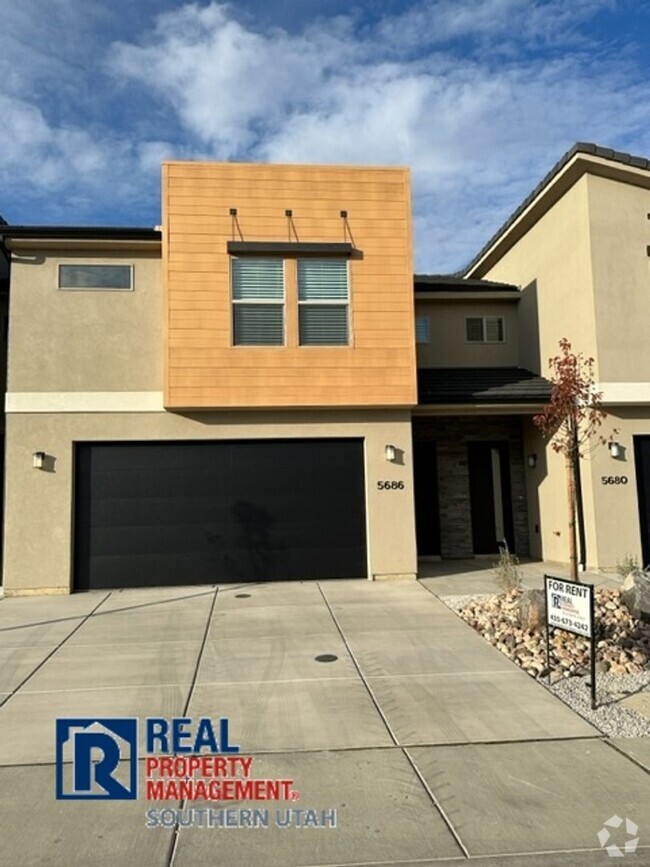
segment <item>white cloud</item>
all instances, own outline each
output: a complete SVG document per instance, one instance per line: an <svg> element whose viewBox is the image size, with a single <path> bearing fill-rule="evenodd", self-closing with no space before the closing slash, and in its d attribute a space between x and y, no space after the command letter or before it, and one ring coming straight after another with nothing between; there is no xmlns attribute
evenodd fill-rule
<svg viewBox="0 0 650 867"><path fill-rule="evenodd" d="M238 21L227 5L188 6L160 17L155 31L139 44L116 44L110 65L124 79L138 82L172 108L190 136L218 158L306 162L397 163L412 166L418 231L417 258L425 267L456 268L469 258L506 215L576 139L593 139L607 143L626 135L646 146L650 112L633 69L589 52L578 26L611 2L502 0L442 0L418 5L367 30L357 31L351 19L337 18L293 35L281 30L256 31ZM480 50L455 50L451 42L480 36ZM537 54L521 50L533 43L548 49ZM503 42L513 43L513 31L519 41L517 52Z"/></svg>
<svg viewBox="0 0 650 867"><path fill-rule="evenodd" d="M93 201L114 202L138 219L138 201L155 201L159 161L166 156L280 161L407 164L413 169L418 269L451 270L465 263L567 148L576 140L593 140L643 153L650 149L650 110L645 94L645 78L626 42L616 39L616 52L587 26L594 14L617 6L614 0L435 0L407 5L403 11L369 25L359 10L347 16L320 19L295 32L261 26L237 4L199 3L175 7L158 16L150 30L109 46L101 41L101 25L115 18L114 8L95 0L24 0L0 36L0 58L8 45L13 62L0 70L5 73L3 121L12 134L0 147L0 178L5 190L20 188L34 197L58 191L92 213ZM49 55L44 37L29 43L29 19L41 14L56 37ZM92 82L81 69L96 57ZM20 45L26 46L28 64L17 65ZM74 21L87 7L89 16L75 30Z"/></svg>

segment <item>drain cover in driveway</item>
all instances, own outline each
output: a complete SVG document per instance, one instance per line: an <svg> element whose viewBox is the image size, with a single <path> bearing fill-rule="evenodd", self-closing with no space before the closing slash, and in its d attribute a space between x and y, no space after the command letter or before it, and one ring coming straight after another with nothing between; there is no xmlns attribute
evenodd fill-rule
<svg viewBox="0 0 650 867"><path fill-rule="evenodd" d="M235 594L235 598L250 598L251 596L251 594L245 593L241 593L239 594Z"/></svg>
<svg viewBox="0 0 650 867"><path fill-rule="evenodd" d="M319 662L323 662L323 663L336 661L339 658L335 655L331 654L322 654L315 657L315 660Z"/></svg>

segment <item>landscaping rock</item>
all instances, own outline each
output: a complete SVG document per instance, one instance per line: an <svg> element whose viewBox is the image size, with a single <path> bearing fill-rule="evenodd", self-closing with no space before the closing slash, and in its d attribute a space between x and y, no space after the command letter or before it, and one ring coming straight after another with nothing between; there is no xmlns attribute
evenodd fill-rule
<svg viewBox="0 0 650 867"><path fill-rule="evenodd" d="M650 622L650 574L640 570L635 570L626 577L621 589L621 599L628 610L633 616L647 622Z"/></svg>
<svg viewBox="0 0 650 867"><path fill-rule="evenodd" d="M477 597L445 598L445 602L487 640L534 677L544 677L547 671L543 592L514 589L507 594ZM632 616L622 603L620 591L616 589L596 590L595 608L597 643L597 671L614 675L650 673L650 624ZM589 668L589 642L580 636L554 629L550 638L551 668L554 678L574 677ZM542 622L537 628L528 625L539 623L540 613ZM522 615L527 626L523 626L519 619Z"/></svg>
<svg viewBox="0 0 650 867"><path fill-rule="evenodd" d="M520 626L524 629L532 631L536 631L543 628L545 624L545 598L544 591L539 589L534 589L523 592L519 599L518 603L515 607Z"/></svg>

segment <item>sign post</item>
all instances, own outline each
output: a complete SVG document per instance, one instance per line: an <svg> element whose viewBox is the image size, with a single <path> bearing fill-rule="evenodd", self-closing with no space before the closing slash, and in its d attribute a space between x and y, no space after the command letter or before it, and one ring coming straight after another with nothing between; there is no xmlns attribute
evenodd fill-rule
<svg viewBox="0 0 650 867"><path fill-rule="evenodd" d="M596 690L594 616L594 586L551 576L544 575L546 610L546 641L547 663L550 684L550 628L558 628L588 638L590 642L591 701L592 710L596 708Z"/></svg>

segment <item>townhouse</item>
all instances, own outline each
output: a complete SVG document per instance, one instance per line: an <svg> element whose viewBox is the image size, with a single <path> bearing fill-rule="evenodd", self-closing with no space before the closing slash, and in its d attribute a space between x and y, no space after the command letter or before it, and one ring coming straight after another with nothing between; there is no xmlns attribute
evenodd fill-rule
<svg viewBox="0 0 650 867"><path fill-rule="evenodd" d="M325 578L414 579L420 557L494 557L501 539L519 554L562 561L567 558L564 468L531 423L550 395L546 363L561 336L597 359L599 380L619 434L616 454L600 448L582 467L586 566L610 568L627 553L649 560L650 462L650 350L642 339L649 304L648 267L649 163L582 144L570 152L461 275L413 275L409 174L407 169L168 162L163 165L162 226L151 229L0 225L10 278L0 297L5 321L0 372L5 372L4 593L21 594L139 586Z"/></svg>

